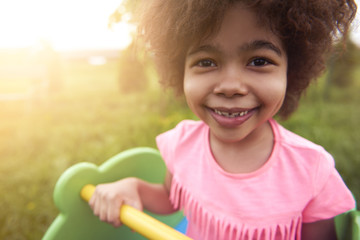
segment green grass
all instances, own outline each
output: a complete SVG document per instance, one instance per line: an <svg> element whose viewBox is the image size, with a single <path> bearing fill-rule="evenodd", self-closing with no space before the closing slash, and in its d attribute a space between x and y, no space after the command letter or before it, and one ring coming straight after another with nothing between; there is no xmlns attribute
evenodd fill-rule
<svg viewBox="0 0 360 240"><path fill-rule="evenodd" d="M63 82L61 91L24 101L0 102L0 233L0 239L40 239L58 212L52 201L52 192L56 181L63 171L77 162L86 161L100 164L112 156L126 149L139 146L155 147L154 136L173 127L183 118L195 118L182 101L174 101L171 94L162 92L153 82L152 89L146 92L128 95L121 94L118 90L118 65L114 61L102 66L91 66L81 62L70 64L65 62L61 74ZM336 165L346 182L358 199L360 199L359 183L360 158L356 147L360 141L360 132L357 126L360 121L360 110L357 105L359 98L356 89L334 93L337 100L323 101L321 87L312 87L296 114L283 124L289 129L325 147L336 158ZM1 81L0 84L5 93L7 85L14 89L14 83Z"/></svg>

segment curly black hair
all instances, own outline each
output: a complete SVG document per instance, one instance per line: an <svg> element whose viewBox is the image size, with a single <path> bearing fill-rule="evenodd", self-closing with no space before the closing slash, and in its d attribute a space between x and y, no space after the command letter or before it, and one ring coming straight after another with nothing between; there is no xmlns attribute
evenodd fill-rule
<svg viewBox="0 0 360 240"><path fill-rule="evenodd" d="M221 0L145 0L138 31L148 44L155 60L160 77L160 81L163 85L173 87L178 93L182 93L183 89L184 68L186 53L190 46L210 36L219 30L225 12L235 3L240 2L249 7L256 13L259 22L266 25L281 39L288 58L287 88L284 102L278 114L281 117L285 119L295 111L303 91L308 87L310 82L320 76L325 68L326 56L330 52L335 41L339 41L348 34L350 24L354 18L357 7L353 0Z"/></svg>

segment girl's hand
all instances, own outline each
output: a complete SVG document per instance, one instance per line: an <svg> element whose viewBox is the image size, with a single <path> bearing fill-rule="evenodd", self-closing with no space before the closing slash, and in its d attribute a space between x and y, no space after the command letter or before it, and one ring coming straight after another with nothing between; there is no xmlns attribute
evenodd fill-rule
<svg viewBox="0 0 360 240"><path fill-rule="evenodd" d="M141 211L143 207L140 197L138 188L139 180L135 178L127 178L111 183L105 184L101 184L96 187L95 191L90 200L89 204L93 211L95 215L99 217L101 221L109 223L115 227L121 226L119 215L121 206L125 204L129 205Z"/></svg>

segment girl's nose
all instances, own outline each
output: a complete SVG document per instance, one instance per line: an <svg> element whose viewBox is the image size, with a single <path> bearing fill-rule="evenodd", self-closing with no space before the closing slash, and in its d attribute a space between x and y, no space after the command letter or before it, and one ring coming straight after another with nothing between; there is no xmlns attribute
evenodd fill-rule
<svg viewBox="0 0 360 240"><path fill-rule="evenodd" d="M249 89L244 76L243 77L239 71L234 71L231 73L225 73L220 76L216 85L214 89L214 93L217 95L226 96L224 97L242 96L246 95L249 93Z"/></svg>

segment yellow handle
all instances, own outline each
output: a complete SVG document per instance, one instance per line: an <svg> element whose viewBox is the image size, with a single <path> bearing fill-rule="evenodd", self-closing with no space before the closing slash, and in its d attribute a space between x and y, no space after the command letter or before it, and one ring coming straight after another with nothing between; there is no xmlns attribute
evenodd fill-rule
<svg viewBox="0 0 360 240"><path fill-rule="evenodd" d="M145 237L149 239L164 240L192 240L190 238L177 231L163 223L140 211L128 205L122 205L120 212L120 221L127 226ZM88 202L93 194L95 190L95 186L90 184L83 186L80 194L82 198Z"/></svg>

